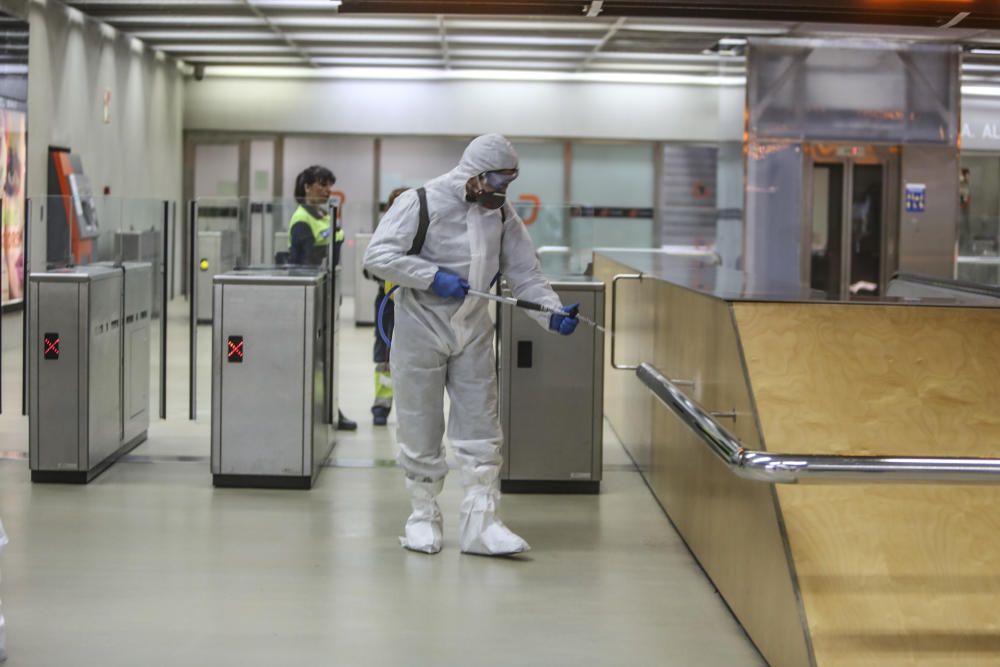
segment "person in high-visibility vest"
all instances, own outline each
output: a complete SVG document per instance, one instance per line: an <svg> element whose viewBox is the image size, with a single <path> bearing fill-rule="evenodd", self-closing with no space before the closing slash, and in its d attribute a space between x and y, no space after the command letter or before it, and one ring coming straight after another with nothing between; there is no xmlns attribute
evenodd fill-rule
<svg viewBox="0 0 1000 667"><path fill-rule="evenodd" d="M302 171L296 178L294 193L295 199L299 205L289 221L289 264L319 266L329 254L331 239L334 243L332 269L339 263L341 246L344 240L344 232L331 218L329 204L331 189L336 179L331 170L315 164ZM357 430L357 423L338 411L338 430Z"/></svg>
<svg viewBox="0 0 1000 667"><path fill-rule="evenodd" d="M334 267L339 263L340 247L344 241L344 231L330 217L329 203L332 187L336 180L334 174L325 167L314 165L302 171L296 178L294 194L298 206L289 222L289 262L293 264L319 266L327 256L331 240L335 243L333 250Z"/></svg>
<svg viewBox="0 0 1000 667"><path fill-rule="evenodd" d="M392 408L393 396L393 388L389 362L390 358L390 349L380 335L376 325L373 358L375 365L375 397L371 410L373 417L373 426L385 426ZM392 283L373 276L365 270L364 275L378 282L379 288L374 305L376 322L378 323L380 305L392 288ZM381 324L386 336L391 339L394 326L394 300L389 296L382 317ZM387 199L386 211L390 208L397 197L410 188L402 187L392 191Z"/></svg>

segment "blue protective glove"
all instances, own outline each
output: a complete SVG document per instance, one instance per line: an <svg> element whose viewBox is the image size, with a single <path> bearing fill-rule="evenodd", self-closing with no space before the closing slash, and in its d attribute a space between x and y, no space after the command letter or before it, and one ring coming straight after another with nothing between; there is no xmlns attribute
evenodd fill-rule
<svg viewBox="0 0 1000 667"><path fill-rule="evenodd" d="M552 314L550 317L549 328L564 336L572 334L579 322L576 316L579 310L579 304L573 304L562 308L570 315Z"/></svg>
<svg viewBox="0 0 1000 667"><path fill-rule="evenodd" d="M431 284L431 288L436 295L443 298L450 298L463 299L470 287L469 283L464 279L457 275L443 270L438 270Z"/></svg>

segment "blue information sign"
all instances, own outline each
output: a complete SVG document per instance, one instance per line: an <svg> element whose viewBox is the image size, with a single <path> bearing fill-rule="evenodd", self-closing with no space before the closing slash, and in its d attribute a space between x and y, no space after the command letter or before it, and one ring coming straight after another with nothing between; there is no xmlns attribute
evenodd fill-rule
<svg viewBox="0 0 1000 667"><path fill-rule="evenodd" d="M909 213L917 213L925 211L926 205L926 185L921 183L907 183L905 186L905 210Z"/></svg>

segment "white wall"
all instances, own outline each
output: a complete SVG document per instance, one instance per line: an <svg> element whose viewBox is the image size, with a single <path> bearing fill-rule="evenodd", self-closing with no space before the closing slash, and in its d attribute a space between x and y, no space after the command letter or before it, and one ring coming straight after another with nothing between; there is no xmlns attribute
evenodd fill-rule
<svg viewBox="0 0 1000 667"><path fill-rule="evenodd" d="M184 128L190 130L261 131L337 134L473 136L487 132L500 132L516 137L586 138L656 140L713 141L719 138L719 95L717 87L687 85L481 81L421 81L231 78L207 76L203 81L189 80L185 92ZM733 137L738 140L743 127L739 124ZM742 100L742 87L735 96Z"/></svg>
<svg viewBox="0 0 1000 667"><path fill-rule="evenodd" d="M398 187L413 187L418 186L433 178L449 171L457 165L466 147L472 136L456 139L434 139L407 137L391 137L383 140L381 146L381 154L379 194L381 201L387 201L389 194Z"/></svg>
<svg viewBox="0 0 1000 667"><path fill-rule="evenodd" d="M1000 152L1000 97L991 97L967 96L963 98L961 113L962 129L962 150L970 150Z"/></svg>
<svg viewBox="0 0 1000 667"><path fill-rule="evenodd" d="M195 165L194 198L223 199L234 198L238 196L239 161L239 145L235 144L204 144L196 146Z"/></svg>
<svg viewBox="0 0 1000 667"><path fill-rule="evenodd" d="M64 5L55 0L40 3L9 0L0 2L0 9L29 20L28 159L27 193L30 198L47 194L47 154L49 145L65 146L80 155L97 196L108 186L112 197L181 199L183 78L172 59L158 60L150 50L133 51L127 38L120 34L104 35L97 22L72 20ZM33 215L31 260L36 267L45 259L44 224L36 206ZM103 122L104 91L111 90L110 123Z"/></svg>
<svg viewBox="0 0 1000 667"><path fill-rule="evenodd" d="M472 136L498 130L514 137L614 139L662 141L742 141L745 88L741 86L720 87L683 85L477 81L394 81L370 80L229 78L208 76L202 81L187 81L184 110L184 129L204 130L263 131L332 134ZM1000 97L966 96L962 100L963 142L964 149L1000 151Z"/></svg>

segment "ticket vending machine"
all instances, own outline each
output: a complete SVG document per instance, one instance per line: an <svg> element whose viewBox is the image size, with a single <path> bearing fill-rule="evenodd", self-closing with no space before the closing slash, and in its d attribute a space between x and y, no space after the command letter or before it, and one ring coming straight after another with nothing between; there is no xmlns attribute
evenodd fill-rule
<svg viewBox="0 0 1000 667"><path fill-rule="evenodd" d="M46 258L49 267L88 264L95 260L94 240L99 234L99 223L91 185L89 179L83 170L82 162L79 155L71 154L68 148L49 147L48 194L45 211L46 221Z"/></svg>

